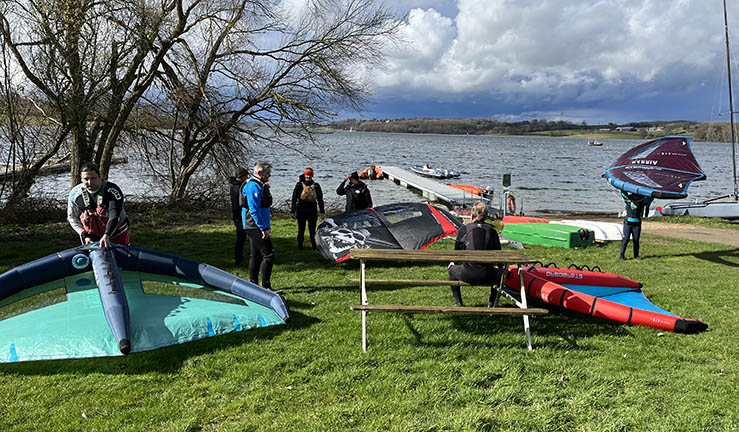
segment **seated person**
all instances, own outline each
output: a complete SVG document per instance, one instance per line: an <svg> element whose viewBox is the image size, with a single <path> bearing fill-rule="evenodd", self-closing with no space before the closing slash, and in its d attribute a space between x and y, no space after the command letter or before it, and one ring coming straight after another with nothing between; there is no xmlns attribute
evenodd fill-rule
<svg viewBox="0 0 739 432"><path fill-rule="evenodd" d="M455 250L501 250L501 244L497 233L493 227L484 223L488 215L488 208L480 201L474 203L471 213L471 223L460 228L455 244ZM492 264L465 263L464 265L457 265L450 263L448 267L449 281L462 281L472 284L491 284L491 292L488 307L493 307L498 293L495 287L499 281L502 270L498 269ZM454 300L453 306L463 306L460 286L452 286L451 289Z"/></svg>

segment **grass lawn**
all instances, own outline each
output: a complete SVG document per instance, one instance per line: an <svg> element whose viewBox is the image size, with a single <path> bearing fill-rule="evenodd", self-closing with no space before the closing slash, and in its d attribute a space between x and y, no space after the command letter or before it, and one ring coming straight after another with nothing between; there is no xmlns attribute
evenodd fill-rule
<svg viewBox="0 0 739 432"><path fill-rule="evenodd" d="M347 280L358 275L358 264L329 265L315 251L296 249L294 220L284 218L274 221L274 243L278 254L272 284L285 295L293 317L290 325L246 331L124 357L0 364L0 431L612 431L727 431L739 429L739 315L736 298L739 285L739 249L655 236L646 231L642 237L642 261L617 261L619 244L576 250L530 246L525 253L544 262L588 264L641 281L645 293L654 303L684 317L701 319L709 324L709 330L699 335L683 335L601 321L569 314L554 314L532 319L534 353L527 352L520 317L370 314L368 353L360 351L360 317L347 306L359 302L359 290ZM197 223L186 216L175 221L149 216L133 220L133 244L200 260L247 278L247 270L232 265L233 228L229 220L212 217ZM26 228L1 227L0 272L74 245L75 235L63 224ZM451 295L447 287L412 287L403 289L375 288L369 294L371 303L450 305ZM446 265L407 266L370 264L370 277L445 279ZM480 288L465 288L462 293L468 305L486 305L488 292ZM452 248L448 242L434 247Z"/></svg>

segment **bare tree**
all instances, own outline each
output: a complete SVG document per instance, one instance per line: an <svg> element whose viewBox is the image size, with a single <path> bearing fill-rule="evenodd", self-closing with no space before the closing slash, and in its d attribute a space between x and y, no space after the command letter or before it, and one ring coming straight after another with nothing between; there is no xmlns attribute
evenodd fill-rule
<svg viewBox="0 0 739 432"><path fill-rule="evenodd" d="M105 178L123 132L140 127L142 119L152 118L156 126L139 140L152 146L144 150L153 170L169 181L171 189L170 200L185 198L190 180L208 163L210 170L244 156L245 140L276 141L279 133L310 142L311 126L330 117L339 107L360 108L368 94L358 72L361 65L381 62L381 38L393 35L398 24L375 0L308 0L301 11L279 9L288 2L269 0L7 0L0 3L0 35L27 83L26 97L37 102L36 113L43 125L58 125L52 143L70 143L71 184L78 182L80 164L91 159L99 164ZM28 173L32 179L43 162L39 158ZM30 185L18 183L19 195L26 194Z"/></svg>
<svg viewBox="0 0 739 432"><path fill-rule="evenodd" d="M224 3L192 32L174 46L163 63L156 85L161 91L151 92L150 105L169 110L165 115L173 120L169 130L149 130L148 136L137 140L152 169L168 182L171 188L170 201L177 201L187 196L191 178L206 164L209 172L222 172L248 155L250 143L285 145L286 141L303 144L313 141L312 127L331 118L338 108L360 109L369 94L366 84L359 75L359 68L381 64L383 42L395 34L398 22L374 0L309 0L302 11L280 10L269 2L240 0ZM202 187L190 192L201 193Z"/></svg>
<svg viewBox="0 0 739 432"><path fill-rule="evenodd" d="M0 46L0 58L2 75L0 79L0 143L1 155L0 162L0 199L10 203L15 203L25 198L34 181L35 173L58 152L62 146L66 132L59 130L58 125L44 128L33 125L33 112L37 109L30 100L23 96L23 88L18 79L18 74L11 66L10 56L6 44Z"/></svg>
<svg viewBox="0 0 739 432"><path fill-rule="evenodd" d="M92 160L100 164L103 176L107 176L115 146L132 110L153 81L164 57L177 39L200 20L191 16L192 8L184 6L182 1L130 0L5 0L0 5L0 34L17 67L22 71L27 89L26 97L37 102L36 114L41 124L59 126L53 141L60 143L69 138L71 153L71 184L78 182L80 164ZM17 196L26 195L29 184L16 184ZM43 161L39 159L31 168L28 175L35 176Z"/></svg>

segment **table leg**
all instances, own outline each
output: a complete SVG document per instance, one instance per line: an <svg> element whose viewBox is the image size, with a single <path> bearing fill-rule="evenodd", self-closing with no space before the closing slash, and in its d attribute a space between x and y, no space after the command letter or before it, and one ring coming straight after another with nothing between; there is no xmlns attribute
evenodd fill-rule
<svg viewBox="0 0 739 432"><path fill-rule="evenodd" d="M365 260L361 259L360 262L360 269L361 301L362 306L368 304L366 289L365 268L366 265ZM362 329L362 347L364 353L367 349L367 337L366 329L367 311L361 311Z"/></svg>
<svg viewBox="0 0 739 432"><path fill-rule="evenodd" d="M521 266L517 263L517 268L519 279L520 287L520 291L521 301L523 308L528 308L527 303L527 298L523 278ZM533 351L531 339L529 319L529 315L523 315L523 319L526 338L527 343L527 347L529 351Z"/></svg>
<svg viewBox="0 0 739 432"><path fill-rule="evenodd" d="M505 281L507 277L508 271L508 267L509 266L505 265L502 270L500 279L497 287L495 287L496 291L493 302L493 307L498 307L501 294L503 293Z"/></svg>

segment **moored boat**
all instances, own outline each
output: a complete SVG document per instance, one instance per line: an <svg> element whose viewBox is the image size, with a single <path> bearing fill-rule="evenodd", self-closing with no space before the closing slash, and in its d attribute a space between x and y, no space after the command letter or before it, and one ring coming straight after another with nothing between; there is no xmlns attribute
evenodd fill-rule
<svg viewBox="0 0 739 432"><path fill-rule="evenodd" d="M574 226L587 229L594 232L595 242L621 241L623 238L623 225L618 223L575 219L577 220L570 220L552 221L549 223L555 223Z"/></svg>
<svg viewBox="0 0 739 432"><path fill-rule="evenodd" d="M523 216L519 216L507 215L498 223L502 226L505 226L506 224L527 223L542 223L546 224L550 222L548 219L533 217Z"/></svg>
<svg viewBox="0 0 739 432"><path fill-rule="evenodd" d="M358 172L359 179L380 180L384 178L384 173L380 167L373 165L371 165L364 169Z"/></svg>
<svg viewBox="0 0 739 432"><path fill-rule="evenodd" d="M450 186L468 193L482 197L488 199L492 199L494 194L494 189L492 186L484 187L477 187L472 185L464 184L447 184Z"/></svg>
<svg viewBox="0 0 739 432"><path fill-rule="evenodd" d="M431 167L429 164L425 164L423 165L412 165L409 167L411 171L417 174L428 177L441 179L454 178L460 177L460 173L458 171Z"/></svg>

